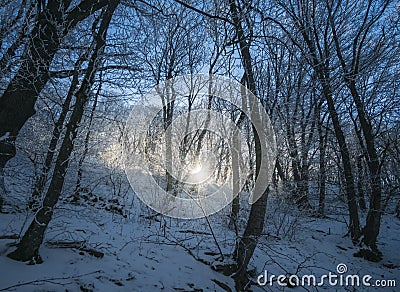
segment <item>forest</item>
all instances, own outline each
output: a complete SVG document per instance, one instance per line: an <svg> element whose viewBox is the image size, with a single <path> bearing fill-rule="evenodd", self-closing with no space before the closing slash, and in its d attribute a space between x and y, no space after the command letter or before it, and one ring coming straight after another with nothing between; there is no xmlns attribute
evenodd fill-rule
<svg viewBox="0 0 400 292"><path fill-rule="evenodd" d="M166 0L0 0L0 291L286 291L289 287L299 291L374 291L378 289L396 291L400 276L400 190L400 2L396 0ZM332 271L341 281L331 279Z"/></svg>

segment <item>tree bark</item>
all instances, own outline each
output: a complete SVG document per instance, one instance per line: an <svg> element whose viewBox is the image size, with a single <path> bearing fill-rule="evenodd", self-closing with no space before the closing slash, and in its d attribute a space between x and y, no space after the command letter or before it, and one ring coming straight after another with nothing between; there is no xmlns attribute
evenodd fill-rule
<svg viewBox="0 0 400 292"><path fill-rule="evenodd" d="M15 141L21 129L28 119L35 114L35 104L39 94L49 79L49 67L60 44L63 37L82 20L107 4L107 0L87 0L83 1L79 4L66 15L66 10L71 1L65 0L60 5L59 1L50 0L45 7L39 11L27 45L18 71L7 87L0 99L0 169L4 169L8 161L16 155ZM0 193L0 211L3 204L3 200ZM13 53L13 46L8 53ZM14 45L15 46L19 45L19 41Z"/></svg>
<svg viewBox="0 0 400 292"><path fill-rule="evenodd" d="M294 199L295 203L299 210L303 210L303 211L312 209L311 205L308 199L308 181L304 181L308 176L303 166L301 166L297 143L296 144L293 122L287 122L286 125L287 138L289 146L289 154L291 158L292 166L294 181L294 186L292 189L292 195ZM289 114L288 109L287 110L287 114ZM307 169L308 172L308 166Z"/></svg>
<svg viewBox="0 0 400 292"><path fill-rule="evenodd" d="M10 83L3 94L0 98L0 137L7 136L7 139L0 139L0 169L4 168L8 160L15 156L16 152L14 142L20 130L25 123L35 112L34 106L38 95L48 80L49 78L48 69L53 58L61 41L57 29L57 25L61 25L62 21L62 14L60 10L51 9L47 7L38 15L38 18L31 34L31 40L23 57L22 63L19 70L14 78Z"/></svg>
<svg viewBox="0 0 400 292"><path fill-rule="evenodd" d="M359 155L357 158L357 168L358 176L357 181L358 199L359 205L361 210L366 210L366 206L364 190L363 184L365 181L363 174L363 170L362 161L363 155Z"/></svg>

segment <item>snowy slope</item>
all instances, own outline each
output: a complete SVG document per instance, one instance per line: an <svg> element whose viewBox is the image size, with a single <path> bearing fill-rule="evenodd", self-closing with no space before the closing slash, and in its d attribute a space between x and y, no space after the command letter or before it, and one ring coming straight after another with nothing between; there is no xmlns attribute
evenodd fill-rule
<svg viewBox="0 0 400 292"><path fill-rule="evenodd" d="M15 240L5 239L0 240L0 290L19 291L200 291L224 291L214 280L227 285L233 289L234 285L232 279L212 270L209 266L196 259L216 264L219 256L208 226L199 220L195 221L181 221L164 218L159 222L141 217L127 218L103 210L67 205L57 210L55 218L46 237L46 241L85 241L86 245L105 254L102 259L76 249L54 248L46 244L40 250L45 263L38 265L29 265L11 260L5 256L13 247L8 246ZM351 244L348 238L343 238L345 225L329 219L314 219L304 217L298 225L295 238L289 241L270 235L262 238L251 263L252 267L256 267L255 277L267 268L269 273L290 275L296 272L300 275L310 273L321 275L330 271L335 273L337 264L346 263L349 273L370 274L375 279L400 279L400 255L397 251L399 247L400 221L386 216L382 225L382 243L380 247L384 255L383 262L373 263L352 256L356 250ZM1 221L0 235L17 234L25 218L22 214L0 214ZM223 253L229 254L233 248L234 233L214 220L213 227ZM255 291L274 291L284 289L276 285L268 286L262 288L253 287ZM331 287L318 287L318 289L336 291ZM395 288L387 288L383 291L396 291ZM304 290L300 286L294 290ZM308 286L306 290L314 290Z"/></svg>

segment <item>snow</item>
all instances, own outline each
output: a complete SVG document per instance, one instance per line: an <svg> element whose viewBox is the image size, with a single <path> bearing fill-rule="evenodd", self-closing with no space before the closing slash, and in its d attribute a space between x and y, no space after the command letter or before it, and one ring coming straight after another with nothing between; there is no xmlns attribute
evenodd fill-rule
<svg viewBox="0 0 400 292"><path fill-rule="evenodd" d="M44 263L39 265L29 265L11 260L4 256L14 248L7 245L14 240L0 240L0 291L4 289L16 285L25 284L15 288L19 291L31 291L37 289L56 291L77 291L83 287L97 291L156 291L162 289L182 291L197 289L203 289L207 291L220 291L212 279L216 279L233 287L232 280L212 270L206 265L196 260L181 247L170 240L162 240L155 232L156 227L139 224L116 216L104 210L100 211L96 222L85 221L84 210L75 206L69 210L58 210L55 220L47 234L47 240L88 240L90 246L105 253L104 258L97 258L85 253L81 255L79 250L70 249L52 248L45 244L41 249L41 253ZM11 234L16 231L24 219L21 215L2 214L0 234ZM65 213L68 219L60 214ZM66 230L63 232L64 225Z"/></svg>
<svg viewBox="0 0 400 292"><path fill-rule="evenodd" d="M210 226L205 219L185 220L158 216L141 202L118 171L107 177L101 169L91 169L90 180L86 185L91 192L84 196L79 205L71 203L68 196L73 188L68 182L64 187L64 193L56 208L46 234L45 242L39 251L45 263L32 265L8 259L5 255L15 249L16 239L0 239L0 291L225 291L216 283L223 283L235 292L233 279L211 268L233 262L229 256L235 249L236 233L228 227L229 206L209 217ZM400 282L400 220L389 214L383 215L378 247L383 252L383 261L376 263L352 256L359 248L353 246L349 237L343 237L347 230L345 208L340 208L337 198L331 198L336 204L326 201L329 206L327 218L315 218L300 213L291 206L284 203L284 199L273 193L268 200L265 228L248 268L253 271L253 281L267 269L268 275L303 275L312 274L318 277L336 271L337 264L347 264L348 274L371 275L373 279L396 280L397 287ZM29 197L30 184L25 179L31 170L22 168L26 163L10 163L9 173L15 173L14 178L6 177L10 193L6 200L8 204L5 209L7 214L0 213L0 237L23 234L35 214L23 210L24 201ZM88 247L104 253L104 257L98 258L75 248L55 248L47 243L57 241L82 242ZM376 291L371 287L334 287L327 285L321 287L295 287L294 291ZM239 235L243 232L248 216L247 197L244 193L241 197L242 215L238 221ZM272 286L251 286L252 291L287 291L274 282ZM397 291L398 287L382 288L382 291ZM222 262L219 247L225 257ZM217 240L212 236L210 225Z"/></svg>
<svg viewBox="0 0 400 292"><path fill-rule="evenodd" d="M15 240L5 239L0 240L0 290L15 291L49 290L54 291L77 291L84 288L96 291L195 291L199 289L206 291L225 291L212 280L214 279L227 285L233 289L234 284L232 279L212 270L209 266L195 259L197 257L212 264L217 264L218 251L207 226L200 220L180 220L161 218L161 223L141 216L124 217L91 207L83 207L67 204L56 210L55 216L46 235L46 241L62 240L77 241L85 241L89 246L105 253L104 258L98 258L75 249L53 248L45 244L40 248L44 264L29 265L11 260L5 256L15 247L9 245ZM312 273L316 276L336 271L337 264L345 263L350 273L369 274L375 279L400 279L400 254L396 251L399 247L400 221L387 215L383 221L380 247L385 257L380 263L372 263L352 256L356 250L347 237L343 237L345 224L332 219L300 218L294 239L288 240L270 235L262 237L251 262L251 268L256 268L255 278L267 268L269 274L283 275L292 274L297 271L298 275ZM229 254L234 247L234 234L215 217L211 218L212 225L224 254ZM6 235L18 233L26 217L22 214L0 214L0 235ZM282 288L275 286L252 287L254 291L275 291ZM318 287L328 291L337 289L330 287ZM396 291L395 288L386 288L385 291Z"/></svg>

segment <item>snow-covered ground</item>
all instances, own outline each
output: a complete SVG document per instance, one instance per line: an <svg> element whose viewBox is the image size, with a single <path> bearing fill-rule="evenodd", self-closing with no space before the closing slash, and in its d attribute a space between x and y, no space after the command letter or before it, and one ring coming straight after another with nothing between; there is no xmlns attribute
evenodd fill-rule
<svg viewBox="0 0 400 292"><path fill-rule="evenodd" d="M39 251L45 263L34 265L14 261L5 256L15 248L16 237L20 236L31 222L33 214L24 210L30 192L31 180L28 176L33 170L23 168L28 163L21 161L11 165L6 182L10 192L6 200L8 214L0 214L0 291L225 291L234 290L234 280L211 268L230 261L229 255L234 251L237 235L228 225L229 206L206 219L180 220L157 216L138 199L129 186L123 172L115 171L107 174L102 170L91 169L90 178L85 186L92 191L84 195L79 205L71 203L68 197L73 188L73 179L69 179L64 187L64 192L46 234L45 242ZM382 221L379 245L384 259L376 264L353 256L357 249L345 235L347 231L345 205L336 194L327 197L327 218L317 218L301 214L274 191L269 197L264 235L260 239L248 269L253 271L254 285L250 286L253 291L278 291L290 289L277 284L278 275L296 275L300 278L305 275L314 275L318 283L322 276L331 274L340 275L337 271L338 264L345 264L348 271L342 275L372 276L370 283L374 284L376 280L395 280L397 287L376 288L372 287L331 286L325 278L323 286L313 287L306 285L292 288L297 291L400 291L400 220L392 214L385 214ZM239 235L243 232L247 219L249 207L246 196L242 196L242 215L238 223ZM267 273L268 279L275 274L272 285L258 286L257 281L258 276ZM59 247L66 242L82 245L85 249ZM88 249L103 253L104 257L95 257ZM50 243L58 242L57 248Z"/></svg>
<svg viewBox="0 0 400 292"><path fill-rule="evenodd" d="M221 257L218 247L222 250L226 261L234 247L235 235L226 225L223 213L210 217L210 226L204 220L178 220L159 217L145 218L153 212L147 211L137 199L134 204L140 206L141 214L128 213L124 216L93 206L78 206L66 203L61 204L57 210L46 235L46 242L40 250L44 263L39 265L29 265L11 260L5 255L14 248L15 239L0 239L0 291L223 291L224 284L234 290L233 279L213 270L210 266L220 265ZM338 274L336 270L338 264L347 264L347 274L372 275L371 283L377 279L396 280L398 286L400 279L400 221L391 215L385 215L382 223L380 248L385 258L377 264L352 256L357 250L351 243L348 237L344 237L346 225L333 217L322 219L300 216L294 219L292 215L278 216L277 210L271 210L273 202L270 203L265 236L261 238L250 266L254 269L254 280L267 269L267 275L299 275L312 274L319 277L330 272ZM0 236L19 234L30 221L32 215L21 213L0 215ZM48 243L57 241L80 242L87 247L104 253L104 257L99 258L74 248L53 247ZM295 287L297 291L335 290L362 291L379 289L378 288L329 286L327 282L324 287ZM272 291L288 289L280 286L275 281L272 286L268 284L262 287L252 286L253 291ZM383 291L399 291L394 288L380 288ZM212 235L211 227L217 239L218 246Z"/></svg>

